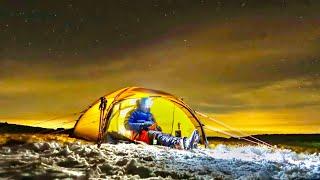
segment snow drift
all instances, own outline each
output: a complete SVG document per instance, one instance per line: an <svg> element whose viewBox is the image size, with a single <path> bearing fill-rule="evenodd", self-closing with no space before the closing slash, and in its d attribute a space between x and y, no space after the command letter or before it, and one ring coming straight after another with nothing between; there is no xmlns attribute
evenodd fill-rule
<svg viewBox="0 0 320 180"><path fill-rule="evenodd" d="M196 179L210 179L214 178L233 179L268 179L272 178L281 179L301 178L314 179L320 179L320 158L319 154L311 154L297 153L290 150L270 149L266 147L252 146L229 146L221 144L211 149L199 149L192 151L184 151L172 149L166 147L130 144L121 143L116 145L108 144L103 144L100 149L95 145L73 139L72 141L64 141L58 138L54 139L39 139L39 136L32 136L31 140L8 143L0 147L0 177L14 179L28 177L33 177L42 178L46 177L53 178L62 178L69 177L127 179L147 178L152 179L168 178L181 179L191 178Z"/></svg>

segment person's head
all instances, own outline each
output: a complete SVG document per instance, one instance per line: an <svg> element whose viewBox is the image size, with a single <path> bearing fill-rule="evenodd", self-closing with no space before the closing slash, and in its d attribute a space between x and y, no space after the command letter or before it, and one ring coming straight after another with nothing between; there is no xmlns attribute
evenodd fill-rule
<svg viewBox="0 0 320 180"><path fill-rule="evenodd" d="M145 97L147 98L144 98L140 99L139 104L140 111L141 110L143 111L146 112L150 111L151 105L152 107L152 102L151 98Z"/></svg>

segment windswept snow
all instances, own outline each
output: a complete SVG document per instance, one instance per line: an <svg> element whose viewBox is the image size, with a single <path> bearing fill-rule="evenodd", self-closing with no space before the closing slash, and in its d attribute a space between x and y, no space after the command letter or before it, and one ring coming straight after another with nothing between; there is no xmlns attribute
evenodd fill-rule
<svg viewBox="0 0 320 180"><path fill-rule="evenodd" d="M48 141L30 142L15 144L10 144L0 147L0 177L13 179L27 177L35 177L42 178L46 177L57 178L62 178L69 177L125 179L134 179L145 178L154 179L167 178L184 179L188 178L199 179L210 179L214 178L233 179L268 179L272 178L281 179L301 178L312 179L320 179L320 156L317 154L310 154L296 153L290 150L270 149L266 147L250 146L236 146L218 145L211 149L199 149L192 151L187 151L177 150L159 146L154 146L130 144L121 143L116 145L108 144L104 144L99 148L95 145L79 141L67 142L62 142L55 140L46 140Z"/></svg>

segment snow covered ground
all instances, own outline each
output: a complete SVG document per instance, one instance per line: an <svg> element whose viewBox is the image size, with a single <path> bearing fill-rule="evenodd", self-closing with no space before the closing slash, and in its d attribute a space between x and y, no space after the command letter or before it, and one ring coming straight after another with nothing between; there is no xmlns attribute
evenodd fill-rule
<svg viewBox="0 0 320 180"><path fill-rule="evenodd" d="M271 149L265 147L251 146L229 146L221 144L211 149L199 149L190 152L166 148L167 147L130 144L103 144L100 149L95 145L69 138L62 137L48 138L41 138L38 136L25 135L20 137L19 141L8 142L7 144L0 147L0 177L14 179L28 177L36 177L42 179L46 177L53 178L77 178L81 179L94 178L127 179L137 179L141 178L158 179L165 178L169 179L173 178L178 179L210 179L214 178L231 179L290 179L295 178L320 179L320 154L299 154L289 150Z"/></svg>

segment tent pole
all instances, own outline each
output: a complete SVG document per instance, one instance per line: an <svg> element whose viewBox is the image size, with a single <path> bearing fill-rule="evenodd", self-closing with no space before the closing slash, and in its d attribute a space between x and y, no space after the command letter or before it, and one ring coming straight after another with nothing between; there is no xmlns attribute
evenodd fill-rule
<svg viewBox="0 0 320 180"><path fill-rule="evenodd" d="M103 127L102 125L103 121L106 108L106 105L107 101L105 97L101 97L100 100L99 111L100 109L100 116L99 129L97 143L99 148L100 147L102 142L102 127Z"/></svg>

